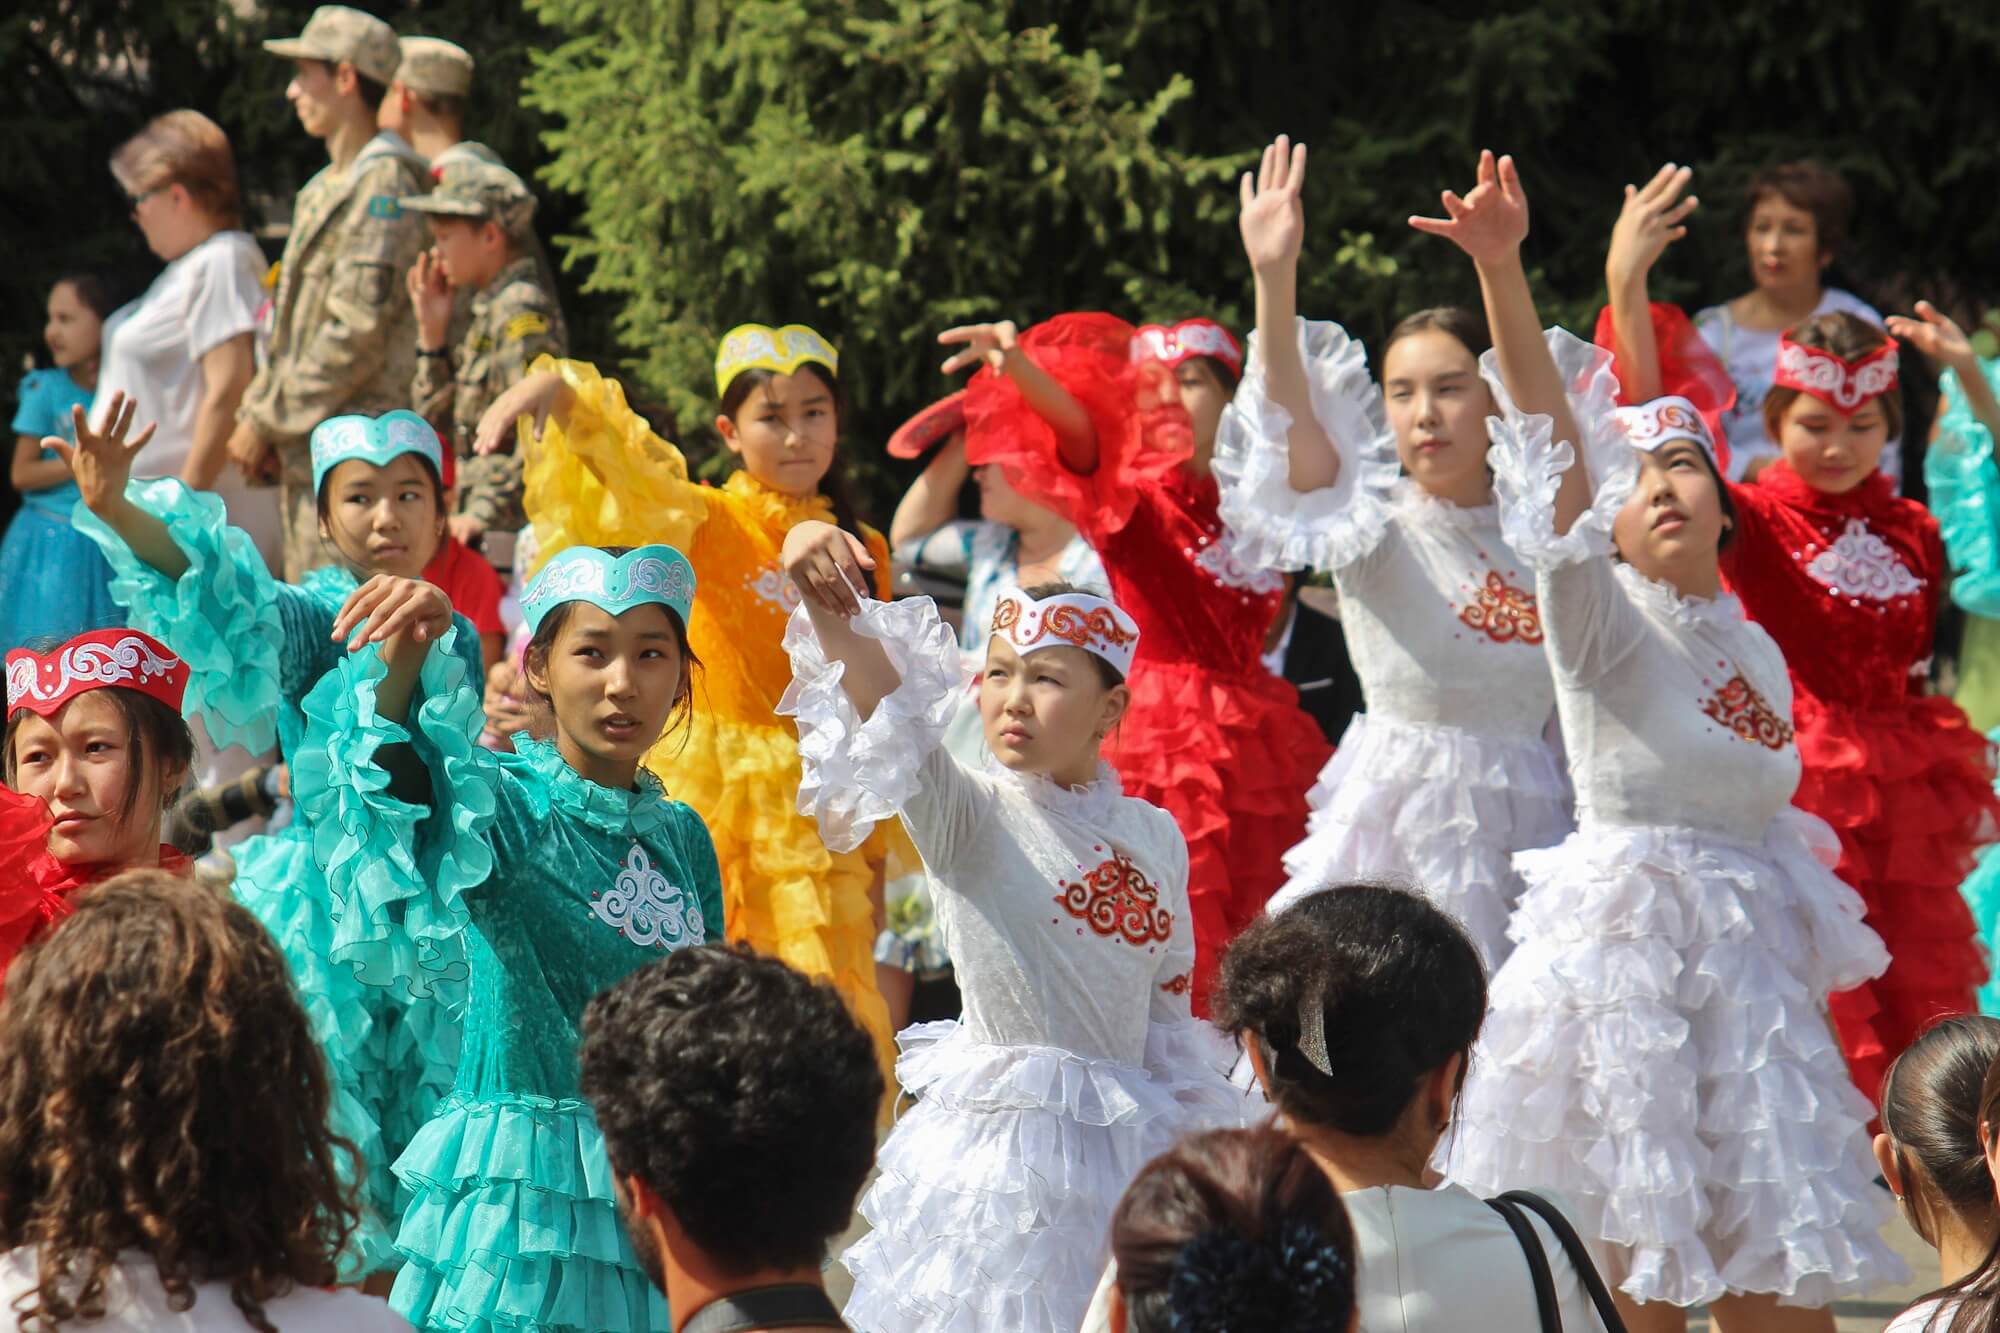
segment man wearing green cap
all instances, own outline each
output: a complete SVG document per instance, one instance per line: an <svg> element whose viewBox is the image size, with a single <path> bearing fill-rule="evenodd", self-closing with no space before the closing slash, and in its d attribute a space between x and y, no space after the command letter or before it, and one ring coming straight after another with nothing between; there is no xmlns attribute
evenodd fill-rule
<svg viewBox="0 0 2000 1333"><path fill-rule="evenodd" d="M285 575L293 580L335 558L321 538L311 484L308 439L313 428L329 417L351 413L375 415L407 404L415 341L414 319L396 288L424 242L422 221L398 202L426 187L423 163L405 144L377 134L376 114L402 56L395 34L385 22L351 7L319 6L299 37L266 41L265 48L297 65L286 94L307 133L326 142L330 162L298 193L275 292L269 356L244 396L228 453L246 475L277 480L282 490Z"/></svg>
<svg viewBox="0 0 2000 1333"><path fill-rule="evenodd" d="M408 287L418 326L417 364L410 394L417 408L451 444L459 460L457 505L448 525L461 542L480 547L501 568L511 567L511 535L523 527L521 459L514 452L476 457L471 449L480 416L499 395L521 379L537 356L564 354L567 335L557 301L541 280L530 242L535 199L520 178L504 167L475 160L447 166L431 193L402 199L403 208L428 215L434 244L408 272ZM454 288L473 292L466 331L455 347L449 343Z"/></svg>

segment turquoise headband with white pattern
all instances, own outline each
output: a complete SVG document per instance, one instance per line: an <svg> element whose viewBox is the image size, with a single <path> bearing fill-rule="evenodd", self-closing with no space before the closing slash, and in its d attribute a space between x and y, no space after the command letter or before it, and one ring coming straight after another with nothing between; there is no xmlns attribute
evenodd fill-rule
<svg viewBox="0 0 2000 1333"><path fill-rule="evenodd" d="M437 432L423 417L409 410L397 409L376 417L346 415L327 419L314 428L310 438L313 487L317 494L327 473L340 463L358 459L381 468L405 453L416 453L429 461L436 475L443 478L443 449Z"/></svg>
<svg viewBox="0 0 2000 1333"><path fill-rule="evenodd" d="M618 557L596 547L570 547L551 558L522 594L519 604L530 631L536 631L550 610L569 601L585 601L615 616L645 604L659 604L676 612L684 629L688 622L696 590L696 573L681 552L662 543L637 547Z"/></svg>

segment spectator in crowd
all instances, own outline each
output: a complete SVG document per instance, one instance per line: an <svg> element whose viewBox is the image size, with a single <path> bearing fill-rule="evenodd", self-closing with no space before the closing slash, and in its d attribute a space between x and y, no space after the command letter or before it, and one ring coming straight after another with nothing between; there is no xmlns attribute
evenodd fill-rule
<svg viewBox="0 0 2000 1333"><path fill-rule="evenodd" d="M278 481L282 511L285 577L295 580L337 557L320 535L308 440L321 421L348 413L374 416L407 405L416 344L414 320L399 287L423 242L423 222L397 202L428 187L424 163L400 140L377 134L376 115L401 58L395 33L383 20L341 5L316 8L300 37L265 42L266 49L297 64L286 94L307 134L325 141L330 161L298 194L277 282L269 356L245 396L227 451L246 475Z"/></svg>
<svg viewBox="0 0 2000 1333"><path fill-rule="evenodd" d="M1903 1312L1884 1333L1972 1333L1994 1327L2000 1313L2000 1212L1989 1162L1996 1154L1996 1118L2000 1105L2000 1019L1971 1015L1946 1018L1927 1030L1891 1065L1882 1092L1880 1132L1873 1149L1885 1183L1898 1200L1905 1218L1920 1237L1938 1251L1941 1287Z"/></svg>
<svg viewBox="0 0 2000 1333"><path fill-rule="evenodd" d="M335 1252L356 1221L355 1205L339 1184L335 1159L354 1150L328 1133L329 1088L325 1069L281 954L248 911L166 872L146 869L117 876L82 897L66 927L22 955L0 1001L0 1297L26 1328L241 1330L245 1324L266 1333L407 1333L408 1326L378 1301L333 1290Z"/></svg>
<svg viewBox="0 0 2000 1333"><path fill-rule="evenodd" d="M846 1328L822 1285L821 1265L830 1241L846 1229L874 1156L876 1110L884 1089L870 1040L832 987L737 944L680 950L631 974L593 1001L583 1018L580 1088L595 1108L634 1248L673 1310L675 1329L699 1318L732 1329Z"/></svg>
<svg viewBox="0 0 2000 1333"><path fill-rule="evenodd" d="M88 406L100 375L103 325L112 308L108 285L96 274L75 274L58 279L49 290L44 338L54 366L28 371L18 388L9 479L24 501L0 542L0 653L123 623L123 612L108 592L111 569L89 540L71 531L68 516L79 494L66 461L42 445L46 437L74 441L73 409Z"/></svg>
<svg viewBox="0 0 2000 1333"><path fill-rule="evenodd" d="M377 114L380 130L396 134L428 162L434 174L454 163L478 158L498 163L498 157L483 146L464 141L465 114L475 67L473 57L459 44L430 36L405 36L400 39L400 62Z"/></svg>
<svg viewBox="0 0 2000 1333"><path fill-rule="evenodd" d="M1348 1333L1357 1326L1355 1236L1334 1185L1301 1142L1273 1125L1256 1128L1214 1130L1192 1136L1145 1166L1126 1192L1114 1216L1111 1241L1119 1278L1109 1297L1109 1327L1117 1333L1227 1333L1252 1327L1262 1333Z"/></svg>
<svg viewBox="0 0 2000 1333"><path fill-rule="evenodd" d="M481 415L543 355L563 356L568 338L558 303L542 281L532 250L532 220L537 201L521 179L503 166L469 161L446 168L432 193L401 199L401 207L427 216L434 244L418 256L406 279L418 332L417 362L410 393L418 411L431 421L459 463L456 511L447 522L453 537L471 546L484 546L489 533L494 539L489 557L500 569L512 568L512 535L527 523L522 506L522 460L509 437L502 452L474 455L473 445ZM450 344L455 289L473 293L462 340Z"/></svg>
<svg viewBox="0 0 2000 1333"><path fill-rule="evenodd" d="M1413 891L1352 883L1308 896L1282 913L1257 920L1234 941L1223 961L1212 1021L1240 1035L1251 1069L1290 1129L1342 1194L1356 1239L1360 1328L1415 1333L1453 1333L1472 1328L1536 1330L1537 1306L1522 1241L1501 1213L1457 1185L1432 1188L1430 1165L1451 1123L1468 1056L1486 1015L1486 980L1472 940L1455 921ZM1590 1333L1600 1327L1582 1271L1557 1232L1540 1216L1529 1220L1550 1268L1565 1329ZM1112 1276L1106 1275L1084 1333L1106 1333Z"/></svg>
<svg viewBox="0 0 2000 1333"><path fill-rule="evenodd" d="M1792 161L1758 172L1749 182L1744 236L1753 287L1733 300L1700 310L1694 318L1697 332L1723 363L1736 389L1736 406L1721 418L1729 449L1730 480L1752 480L1779 452L1766 430L1762 406L1774 380L1780 335L1810 317L1844 310L1881 327L1884 319L1873 307L1850 292L1825 285L1825 275L1846 240L1853 212L1853 193L1840 175L1812 161ZM1898 441L1890 441L1880 465L1893 479L1898 477Z"/></svg>

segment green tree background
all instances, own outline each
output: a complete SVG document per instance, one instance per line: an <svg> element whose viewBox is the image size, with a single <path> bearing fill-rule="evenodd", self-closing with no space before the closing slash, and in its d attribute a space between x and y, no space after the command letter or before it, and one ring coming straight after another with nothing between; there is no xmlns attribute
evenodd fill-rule
<svg viewBox="0 0 2000 1333"><path fill-rule="evenodd" d="M1648 0L1502 0L1498 3L1193 5L1154 0L452 0L444 4L365 4L400 28L459 39L481 59L470 130L541 180L543 230L560 257L580 353L610 362L673 412L713 471L711 354L718 335L742 320L810 322L838 340L855 407L846 432L876 520L884 522L906 471L883 465L877 445L903 416L947 389L933 335L952 322L1103 307L1146 320L1206 312L1243 327L1249 278L1234 235L1234 178L1273 132L1288 130L1313 148L1302 306L1375 339L1403 311L1476 295L1467 265L1402 222L1466 179L1478 146L1514 151L1536 207L1530 259L1547 314L1585 332L1602 294L1602 253L1622 185L1670 158L1693 165L1705 209L1659 279L1659 294L1694 306L1745 288L1740 185L1759 164L1811 154L1845 171L1859 198L1857 229L1836 277L1886 309L1929 292L1970 313L2000 289L1995 153L1981 131L2000 57L2000 10L1934 0L1663 6ZM102 163L149 114L192 104L228 127L255 198L284 200L323 159L282 103L286 67L257 50L261 36L296 30L311 6L282 0L243 18L213 0L34 0L0 21L0 172L12 265L0 271L8 364L39 345L40 304L50 279L75 266L113 267L139 283L153 270Z"/></svg>

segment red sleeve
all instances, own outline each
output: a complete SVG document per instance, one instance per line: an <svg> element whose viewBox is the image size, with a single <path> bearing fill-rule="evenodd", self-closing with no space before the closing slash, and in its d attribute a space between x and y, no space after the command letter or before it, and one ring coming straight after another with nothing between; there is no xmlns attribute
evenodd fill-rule
<svg viewBox="0 0 2000 1333"><path fill-rule="evenodd" d="M999 462L1017 491L1071 520L1090 543L1098 546L1125 526L1142 496L1172 476L1193 453L1192 430L1185 411L1157 379L1169 373L1157 363L1135 366L1130 356L1133 326L1106 313L1076 313L1059 316L1030 328L1019 338L1022 351L1077 399L1092 420L1098 448L1098 467L1086 476L1064 466L1054 430L1032 409L1009 379L982 368L969 383L966 401L966 456L971 463Z"/></svg>
<svg viewBox="0 0 2000 1333"><path fill-rule="evenodd" d="M1678 395L1692 401L1716 440L1719 469L1726 474L1729 460L1728 444L1720 420L1735 406L1737 392L1724 366L1681 308L1670 303L1652 302L1649 306L1660 363L1662 395ZM1601 309L1593 337L1596 345L1616 355L1617 350L1611 310L1608 305ZM1621 374L1621 402L1626 401Z"/></svg>
<svg viewBox="0 0 2000 1333"><path fill-rule="evenodd" d="M43 801L0 786L0 979L4 976L18 954L39 933L53 916L64 914L67 907L51 887L67 877L63 867L48 853L47 842L53 822Z"/></svg>
<svg viewBox="0 0 2000 1333"><path fill-rule="evenodd" d="M505 591L497 573L485 559L475 554L456 537L448 535L438 554L424 572L425 578L445 591L454 611L466 617L481 635L506 633L499 609Z"/></svg>

